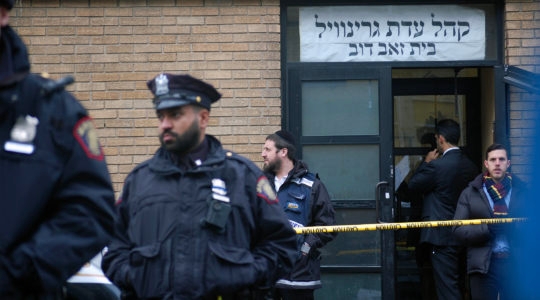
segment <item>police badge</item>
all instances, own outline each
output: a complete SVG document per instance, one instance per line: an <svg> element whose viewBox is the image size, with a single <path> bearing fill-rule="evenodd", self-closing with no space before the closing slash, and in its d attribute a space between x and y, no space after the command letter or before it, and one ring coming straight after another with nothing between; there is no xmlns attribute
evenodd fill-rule
<svg viewBox="0 0 540 300"><path fill-rule="evenodd" d="M4 145L4 150L11 152L26 154L32 154L34 151L34 146L32 143L36 135L36 130L39 120L35 117L28 115L24 117L20 115L12 129L10 134L11 140L6 142Z"/></svg>
<svg viewBox="0 0 540 300"><path fill-rule="evenodd" d="M156 86L155 95L158 96L165 95L169 93L168 83L168 79L166 75L162 74L161 74L155 78L155 82Z"/></svg>

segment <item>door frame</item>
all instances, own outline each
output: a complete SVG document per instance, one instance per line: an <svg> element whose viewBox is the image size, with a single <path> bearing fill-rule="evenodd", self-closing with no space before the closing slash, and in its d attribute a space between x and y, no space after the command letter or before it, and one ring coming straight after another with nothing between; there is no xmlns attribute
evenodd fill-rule
<svg viewBox="0 0 540 300"><path fill-rule="evenodd" d="M401 78L393 79L392 84L392 99L396 96L456 94L466 96L466 106L465 110L467 131L465 145L462 149L471 159L477 166L480 171L481 167L482 157L481 132L481 122L479 117L481 114L481 101L480 101L482 90L480 77L461 77L457 78L409 78L405 79ZM396 291L400 292L406 289L404 285L401 286L396 277L400 274L406 274L407 278L414 277L419 280L417 289L421 289L426 287L422 284L417 265L410 266L404 266L400 258L404 255L396 255L396 262L395 260ZM394 156L417 155L423 156L433 149L428 147L394 147ZM402 218L407 215L402 215L401 199L395 198L394 201L396 216L395 222L402 222ZM420 294L426 296L425 291L418 290ZM404 229L407 231L420 229Z"/></svg>
<svg viewBox="0 0 540 300"><path fill-rule="evenodd" d="M297 152L299 158L302 158L302 149L304 145L354 144L379 145L379 181L388 183L383 189L376 190L374 186L374 201L341 201L334 199L332 202L335 208L356 208L378 210L377 219L386 222L393 222L393 127L393 103L391 90L391 68L389 64L367 65L361 63L349 64L288 63L287 68L286 97L282 107L282 127L291 132L298 142ZM302 137L301 119L302 113L302 81L317 81L318 80L378 80L379 84L379 135L353 136L315 137ZM380 266L321 266L321 272L336 273L345 271L359 273L380 273L381 279L381 293L382 299L395 299L395 244L393 231L382 231L380 235L381 239ZM346 125L350 124L351 120L335 120L342 122ZM378 198L381 203L376 203Z"/></svg>

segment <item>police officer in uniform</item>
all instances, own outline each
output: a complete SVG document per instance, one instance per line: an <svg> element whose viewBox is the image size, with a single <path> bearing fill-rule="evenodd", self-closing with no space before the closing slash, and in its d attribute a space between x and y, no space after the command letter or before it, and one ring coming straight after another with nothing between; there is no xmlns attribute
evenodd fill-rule
<svg viewBox="0 0 540 300"><path fill-rule="evenodd" d="M25 45L8 23L9 11L13 6L13 0L0 0L0 200L0 299L51 299L63 296L62 287L66 280L105 246L112 236L114 213L114 194L103 153L98 141L95 129L86 111L76 99L62 88L72 79L53 81L30 73L30 65Z"/></svg>
<svg viewBox="0 0 540 300"><path fill-rule="evenodd" d="M205 134L208 125L211 105L221 97L214 87L189 75L160 74L146 84L154 96L154 103L158 119L161 146L152 158L138 165L126 178L121 196L117 201L118 215L115 237L102 261L102 267L109 279L120 288L127 299L256 299L280 277L291 269L296 253L296 235L281 209L275 192L260 169L247 159L224 149L215 137Z"/></svg>

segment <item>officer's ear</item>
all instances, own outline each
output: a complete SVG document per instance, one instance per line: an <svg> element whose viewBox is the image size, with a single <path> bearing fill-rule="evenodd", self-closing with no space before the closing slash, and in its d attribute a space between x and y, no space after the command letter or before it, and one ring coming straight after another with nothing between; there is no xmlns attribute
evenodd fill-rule
<svg viewBox="0 0 540 300"><path fill-rule="evenodd" d="M200 108L198 112L199 124L200 128L204 129L207 128L209 121L209 112L208 110L204 108Z"/></svg>

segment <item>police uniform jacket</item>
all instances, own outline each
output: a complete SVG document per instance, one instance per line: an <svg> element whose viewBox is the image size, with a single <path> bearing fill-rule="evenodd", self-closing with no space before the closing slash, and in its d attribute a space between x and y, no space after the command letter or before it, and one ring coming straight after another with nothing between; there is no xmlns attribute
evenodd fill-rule
<svg viewBox="0 0 540 300"><path fill-rule="evenodd" d="M114 194L106 164L95 130L84 108L68 93L52 81L29 73L29 64L24 44L10 27L3 27L1 36L0 69L0 275L0 299L21 299L25 297L41 298L59 291L64 281L103 248L109 240L113 229L114 209ZM30 135L35 130L35 137L20 141L14 139L12 133L19 121L26 120L27 116L32 120L23 131Z"/></svg>
<svg viewBox="0 0 540 300"><path fill-rule="evenodd" d="M124 294L132 293L138 298L183 299L215 299L220 295L231 295L241 290L261 286L271 286L278 276L291 269L294 260L296 237L279 206L274 192L261 170L248 160L234 153L225 151L217 139L207 134L205 141L210 144L207 157L201 164L183 168L174 163L169 152L161 147L151 159L139 165L127 176L118 205L119 216L116 226L116 236L102 262L102 266L107 276L123 290ZM210 210L210 206L224 203L230 206L230 214L225 216L224 227L214 226L208 223L211 219L220 220L219 211Z"/></svg>
<svg viewBox="0 0 540 300"><path fill-rule="evenodd" d="M470 181L473 180L479 171L475 164L459 149L454 149L446 152L443 156L428 163L422 162L409 180L408 185L410 190L423 193L422 208L422 221L452 220L454 216L456 206L460 194ZM420 242L440 246L457 246L461 244L453 236L451 227L437 227L433 228L422 228Z"/></svg>
<svg viewBox="0 0 540 300"><path fill-rule="evenodd" d="M487 224L476 225L456 226L453 229L454 234L460 242L467 246L467 267L468 273L479 273L486 274L489 269L493 243L493 237ZM462 193L459 199L454 218L457 220L476 219L485 219L496 218L490 205L490 201L484 192L482 180L483 174L479 174ZM519 217L523 217L524 210L523 206L524 192L525 192L524 185L518 178L512 175L512 190L510 198L509 214L507 218ZM510 254L516 254L516 247L519 248L521 244L517 238L521 231L519 227L524 224L516 223L502 225L511 233L508 235L510 246Z"/></svg>
<svg viewBox="0 0 540 300"><path fill-rule="evenodd" d="M278 198L281 206L287 216L292 227L321 226L330 226L336 224L335 218L335 214L328 191L317 175L308 171L307 165L303 161L297 160L284 183L280 187L278 193ZM315 289L321 287L320 274L320 251L317 249L322 247L334 239L337 233L315 233L304 235L298 235L297 241L296 262L292 271L276 283L276 288L297 289ZM308 255L302 255L301 248L305 241L310 247ZM268 173L267 176L274 187L274 183L275 175Z"/></svg>

